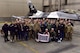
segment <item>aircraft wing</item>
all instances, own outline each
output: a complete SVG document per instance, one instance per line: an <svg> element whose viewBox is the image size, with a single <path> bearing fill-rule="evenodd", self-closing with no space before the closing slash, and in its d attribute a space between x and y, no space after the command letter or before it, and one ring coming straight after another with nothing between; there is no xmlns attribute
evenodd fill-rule
<svg viewBox="0 0 80 53"><path fill-rule="evenodd" d="M15 15L11 16L14 18L21 19L25 18L25 16L13 16Z"/></svg>
<svg viewBox="0 0 80 53"><path fill-rule="evenodd" d="M71 14L58 11L54 11L56 12L52 12L46 17L49 18L56 18L69 19L78 20L79 19L77 14Z"/></svg>

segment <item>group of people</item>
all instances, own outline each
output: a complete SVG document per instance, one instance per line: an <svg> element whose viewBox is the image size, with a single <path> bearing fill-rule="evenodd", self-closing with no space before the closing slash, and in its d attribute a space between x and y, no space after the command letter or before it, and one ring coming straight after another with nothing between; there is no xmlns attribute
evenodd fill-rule
<svg viewBox="0 0 80 53"><path fill-rule="evenodd" d="M72 22L70 21L72 20L58 19L48 19L42 18L44 19L17 19L14 21L12 21L9 25L6 21L5 23L2 27L2 31L4 32L4 40L5 42L9 41L8 36L9 36L11 41L12 42L14 42L16 39L16 41L21 40L19 41L23 40L27 40L26 41L30 39L34 39L32 40L38 39L38 33L44 34L48 34L50 37L50 41L53 41L60 42L64 40L68 40L71 41L72 40L73 26L74 26ZM9 35L9 31L10 33L10 37Z"/></svg>

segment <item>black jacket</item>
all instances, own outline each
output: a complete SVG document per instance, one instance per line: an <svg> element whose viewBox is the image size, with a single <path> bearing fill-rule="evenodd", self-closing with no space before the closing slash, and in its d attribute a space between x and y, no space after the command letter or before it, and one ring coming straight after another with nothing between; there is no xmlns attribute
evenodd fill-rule
<svg viewBox="0 0 80 53"><path fill-rule="evenodd" d="M25 25L27 26L23 26L23 31L25 32L29 32L29 26Z"/></svg>
<svg viewBox="0 0 80 53"><path fill-rule="evenodd" d="M60 32L64 32L65 28L65 25L63 24L59 24L58 26L58 30L60 30Z"/></svg>
<svg viewBox="0 0 80 53"><path fill-rule="evenodd" d="M10 24L9 27L9 31L11 32L15 32L15 25L14 24Z"/></svg>
<svg viewBox="0 0 80 53"><path fill-rule="evenodd" d="M40 27L42 32L45 32L46 27L45 24L41 24Z"/></svg>
<svg viewBox="0 0 80 53"><path fill-rule="evenodd" d="M9 28L8 24L4 24L2 27L2 29L4 33L7 32L8 32Z"/></svg>

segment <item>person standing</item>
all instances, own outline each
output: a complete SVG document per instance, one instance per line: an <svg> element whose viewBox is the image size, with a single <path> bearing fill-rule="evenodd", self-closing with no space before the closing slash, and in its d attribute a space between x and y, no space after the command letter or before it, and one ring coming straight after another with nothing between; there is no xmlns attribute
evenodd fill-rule
<svg viewBox="0 0 80 53"><path fill-rule="evenodd" d="M40 22L39 24L38 20L35 20L34 26L35 38L39 39L38 38L38 33L41 29L40 26Z"/></svg>
<svg viewBox="0 0 80 53"><path fill-rule="evenodd" d="M15 23L13 21L9 26L10 35L11 41L12 42L14 42L15 36Z"/></svg>
<svg viewBox="0 0 80 53"><path fill-rule="evenodd" d="M23 30L24 23L21 22L20 25L20 40L24 40L24 28Z"/></svg>
<svg viewBox="0 0 80 53"><path fill-rule="evenodd" d="M50 33L51 27L51 21L49 20L48 19L47 28L49 31Z"/></svg>
<svg viewBox="0 0 80 53"><path fill-rule="evenodd" d="M28 40L29 34L29 27L26 22L23 27L24 37L25 40Z"/></svg>
<svg viewBox="0 0 80 53"><path fill-rule="evenodd" d="M15 22L14 29L15 27L14 31L15 30L16 39L17 41L20 40L20 29L19 31L20 27L20 24L17 22Z"/></svg>
<svg viewBox="0 0 80 53"><path fill-rule="evenodd" d="M45 23L44 21L43 21L40 26L41 30L41 32L43 32L44 33L46 28Z"/></svg>
<svg viewBox="0 0 80 53"><path fill-rule="evenodd" d="M51 28L54 28L54 31L56 31L56 24L54 19L52 22L51 20Z"/></svg>
<svg viewBox="0 0 80 53"><path fill-rule="evenodd" d="M60 31L59 41L60 39L61 41L64 39L65 33L65 25L63 24L63 20L60 20L60 22L58 26L58 30Z"/></svg>
<svg viewBox="0 0 80 53"><path fill-rule="evenodd" d="M34 39L34 32L33 28L34 26L34 22L33 21L29 21L27 25L28 27L29 25L29 39Z"/></svg>
<svg viewBox="0 0 80 53"><path fill-rule="evenodd" d="M8 36L8 34L9 26L7 22L5 22L5 23L2 27L2 29L4 33L4 40L5 42L9 41Z"/></svg>
<svg viewBox="0 0 80 53"><path fill-rule="evenodd" d="M71 40L70 41L72 40L72 36L73 28L71 24L72 23L68 23L67 28L67 35L66 36L67 40Z"/></svg>
<svg viewBox="0 0 80 53"><path fill-rule="evenodd" d="M56 37L58 37L58 27L59 23L60 22L56 21L56 27L55 31L56 33Z"/></svg>

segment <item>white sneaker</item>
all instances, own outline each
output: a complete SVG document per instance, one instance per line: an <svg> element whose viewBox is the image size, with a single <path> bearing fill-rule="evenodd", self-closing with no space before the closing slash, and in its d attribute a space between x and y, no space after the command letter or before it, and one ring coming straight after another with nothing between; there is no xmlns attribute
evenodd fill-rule
<svg viewBox="0 0 80 53"><path fill-rule="evenodd" d="M58 43L61 43L61 40L58 40Z"/></svg>
<svg viewBox="0 0 80 53"><path fill-rule="evenodd" d="M11 42L13 41L11 40L10 40Z"/></svg>
<svg viewBox="0 0 80 53"><path fill-rule="evenodd" d="M36 42L40 42L38 41L40 40L36 39L35 38Z"/></svg>
<svg viewBox="0 0 80 53"><path fill-rule="evenodd" d="M59 39L62 40L62 38Z"/></svg>

